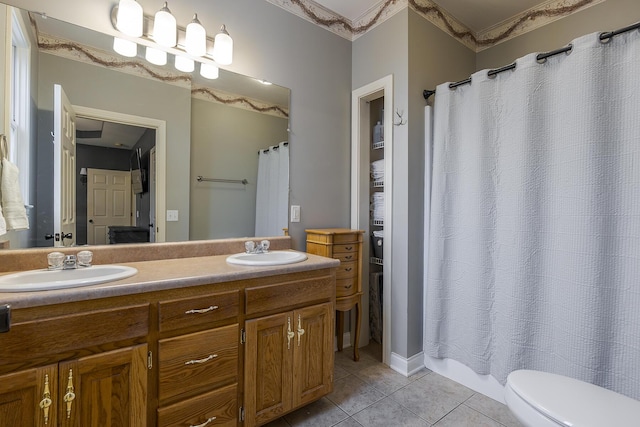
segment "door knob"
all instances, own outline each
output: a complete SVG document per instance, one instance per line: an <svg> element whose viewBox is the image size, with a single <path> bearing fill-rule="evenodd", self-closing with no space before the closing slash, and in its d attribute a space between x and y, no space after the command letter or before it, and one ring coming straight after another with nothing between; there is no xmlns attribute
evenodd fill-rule
<svg viewBox="0 0 640 427"><path fill-rule="evenodd" d="M93 224L94 220L93 222L93 219L89 219L89 223Z"/></svg>

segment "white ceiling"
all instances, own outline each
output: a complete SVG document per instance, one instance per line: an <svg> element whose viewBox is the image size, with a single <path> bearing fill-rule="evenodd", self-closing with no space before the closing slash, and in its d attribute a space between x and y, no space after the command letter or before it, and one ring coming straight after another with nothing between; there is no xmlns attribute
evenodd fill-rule
<svg viewBox="0 0 640 427"><path fill-rule="evenodd" d="M533 7L547 2L549 0L432 0L462 23L475 32L479 32L495 25ZM367 11L376 6L382 4L385 0L314 0L319 4L353 21L363 16Z"/></svg>

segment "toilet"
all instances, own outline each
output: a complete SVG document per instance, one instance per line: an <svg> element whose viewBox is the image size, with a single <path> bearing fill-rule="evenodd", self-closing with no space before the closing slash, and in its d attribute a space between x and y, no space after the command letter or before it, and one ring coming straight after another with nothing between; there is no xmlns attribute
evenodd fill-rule
<svg viewBox="0 0 640 427"><path fill-rule="evenodd" d="M517 370L509 374L505 388L505 400L508 407L518 420L528 427L547 427L570 426L583 427L630 426L640 426L640 402L628 397L598 386L560 375L538 371L526 370Z"/></svg>

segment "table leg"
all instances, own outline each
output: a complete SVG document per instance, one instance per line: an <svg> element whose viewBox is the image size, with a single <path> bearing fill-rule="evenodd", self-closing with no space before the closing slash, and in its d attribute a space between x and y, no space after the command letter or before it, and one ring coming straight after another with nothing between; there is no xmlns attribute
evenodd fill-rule
<svg viewBox="0 0 640 427"><path fill-rule="evenodd" d="M337 345L338 351L342 351L343 347L344 322L344 312L342 311L337 311Z"/></svg>
<svg viewBox="0 0 640 427"><path fill-rule="evenodd" d="M356 320L355 330L354 345L354 361L359 361L359 340L361 325L361 315L360 298L355 305L356 314L355 312Z"/></svg>

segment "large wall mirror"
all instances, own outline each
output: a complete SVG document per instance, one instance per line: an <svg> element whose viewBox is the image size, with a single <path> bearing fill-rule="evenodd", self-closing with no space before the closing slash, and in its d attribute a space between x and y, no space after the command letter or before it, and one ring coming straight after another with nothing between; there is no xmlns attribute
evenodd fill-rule
<svg viewBox="0 0 640 427"><path fill-rule="evenodd" d="M22 105L25 129L10 134L10 125L0 130L12 138L13 159L26 174L21 180L30 226L28 230L10 232L0 238L11 248L211 239L222 238L281 235L287 226L288 196L288 167L289 89L220 69L219 78L212 80L174 70L171 54L167 65L159 67L145 61L143 47L138 48L138 58L123 58L112 50L113 37L84 28L0 4L1 19L17 29L12 36L2 36L5 87L24 87L24 92L11 92L12 102ZM60 177L55 161L61 140L68 131L72 128L73 153L60 155L68 170L66 181ZM72 233L58 226L69 218L75 222ZM13 110L6 102L2 116L12 116ZM13 74L22 76L22 83L14 81ZM72 125L64 121L74 114Z"/></svg>

